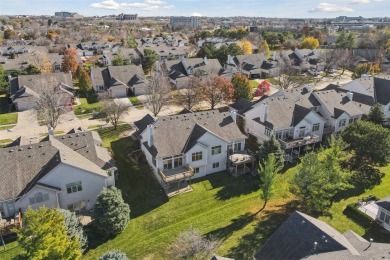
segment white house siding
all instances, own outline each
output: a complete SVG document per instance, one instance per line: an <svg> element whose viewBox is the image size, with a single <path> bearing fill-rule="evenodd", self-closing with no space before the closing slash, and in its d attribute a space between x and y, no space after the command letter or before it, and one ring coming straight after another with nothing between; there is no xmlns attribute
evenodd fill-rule
<svg viewBox="0 0 390 260"><path fill-rule="evenodd" d="M43 205L49 208L56 208L58 207L56 190L51 189L39 186L36 186L32 189L20 199L19 200L15 202L15 207L18 212L19 208L21 208L22 212L23 212L29 208L27 207L30 207L34 209L37 209ZM49 200L40 203L30 204L30 198L35 197L33 196L39 192L43 194L48 194L49 198Z"/></svg>
<svg viewBox="0 0 390 260"><path fill-rule="evenodd" d="M87 202L87 210L92 208L96 202L96 197L100 192L103 188L107 186L106 181L106 177L93 173L62 163L55 168L47 175L40 180L41 184L42 183L61 188L61 192L59 194L59 201L60 207L66 209L69 204L78 202L84 200ZM67 194L66 184L81 181L82 185L82 190L78 192Z"/></svg>
<svg viewBox="0 0 390 260"><path fill-rule="evenodd" d="M300 127L305 127L305 136L311 133L312 133L316 134L319 138L319 140L321 140L324 126L324 121L318 116L313 112L310 112L302 121L295 126L294 131L294 139L298 139L299 137ZM316 124L318 123L320 124L319 129L319 131L317 131L313 132L312 129L314 124Z"/></svg>
<svg viewBox="0 0 390 260"><path fill-rule="evenodd" d="M380 222L382 227L383 227L387 230L390 231L390 224L386 223L382 220L380 218L382 211L385 215L390 215L390 212L381 207L377 207L379 208L376 219Z"/></svg>
<svg viewBox="0 0 390 260"><path fill-rule="evenodd" d="M134 86L133 85L132 90L135 96L141 95L145 94L145 89L144 87L140 87Z"/></svg>
<svg viewBox="0 0 390 260"><path fill-rule="evenodd" d="M348 126L350 117L349 116L349 115L344 112L342 115L337 118L334 122L335 131L336 133L340 131L345 129ZM340 122L345 119L346 121L345 126L339 126Z"/></svg>
<svg viewBox="0 0 390 260"><path fill-rule="evenodd" d="M382 106L384 114L384 117L388 119L390 119L390 104L389 102L386 106Z"/></svg>
<svg viewBox="0 0 390 260"><path fill-rule="evenodd" d="M15 103L16 110L19 111L19 112L33 109L35 104L31 102L26 102L19 100L18 99Z"/></svg>

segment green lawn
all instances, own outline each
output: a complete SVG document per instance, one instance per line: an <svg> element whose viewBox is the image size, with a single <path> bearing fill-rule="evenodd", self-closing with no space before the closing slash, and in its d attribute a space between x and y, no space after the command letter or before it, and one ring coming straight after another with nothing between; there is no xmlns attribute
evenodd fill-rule
<svg viewBox="0 0 390 260"><path fill-rule="evenodd" d="M131 96L133 97L129 97L130 102L134 105L132 106L138 106L142 105L142 102L135 96Z"/></svg>
<svg viewBox="0 0 390 260"><path fill-rule="evenodd" d="M9 113L5 114L0 114L0 125L8 125L15 124L17 123L18 115L17 113Z"/></svg>
<svg viewBox="0 0 390 260"><path fill-rule="evenodd" d="M90 248L83 258L88 259L96 259L105 252L114 249L123 251L132 259L167 259L167 248L177 238L178 234L192 226L200 230L204 235L211 235L221 240L221 244L216 251L217 254L237 259L250 259L253 255L287 217L298 207L294 201L294 197L288 190L289 180L298 168L294 167L277 176L275 187L275 196L261 213L255 214L262 205L259 195L259 184L257 178L250 176L242 176L235 178L224 172L213 174L201 179L196 179L192 185L193 191L168 199L155 179L150 172L150 168L143 157L136 163L126 155L139 148L139 143L130 137L120 138L123 131L131 130L128 125L120 125L116 131L111 128L98 129L105 147L110 147L119 170L119 179L116 185L122 190L124 199L131 206L131 219L127 228L119 235L112 239L101 244L93 238L90 242ZM361 221L344 210L349 203L356 202L358 198L372 194L381 198L389 196L390 188L390 165L380 169L385 175L382 180L381 184L372 189L359 192L358 188L350 191L348 195L353 197L335 202L331 209L331 217L319 217L341 232L351 229L366 238L372 238L378 242L390 242L390 236L378 228L372 227L367 223ZM20 248L0 254L0 259L9 259L18 253Z"/></svg>
<svg viewBox="0 0 390 260"><path fill-rule="evenodd" d="M259 84L260 83L254 80L250 80L251 85L253 88L257 88Z"/></svg>
<svg viewBox="0 0 390 260"><path fill-rule="evenodd" d="M76 115L89 114L91 113L100 111L100 110L102 106L100 102L95 98L91 97L87 97L89 98L79 98L81 104L77 106L74 106L74 111Z"/></svg>

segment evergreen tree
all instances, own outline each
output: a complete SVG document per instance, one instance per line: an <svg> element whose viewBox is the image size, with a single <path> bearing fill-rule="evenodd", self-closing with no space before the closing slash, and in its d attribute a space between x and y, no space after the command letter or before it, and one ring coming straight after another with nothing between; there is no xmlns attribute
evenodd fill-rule
<svg viewBox="0 0 390 260"><path fill-rule="evenodd" d="M88 94L88 92L92 90L92 84L91 79L89 75L86 71L82 69L80 73L79 81L79 85L80 91L86 95Z"/></svg>
<svg viewBox="0 0 390 260"><path fill-rule="evenodd" d="M127 255L124 253L120 251L110 251L101 256L98 260L128 260Z"/></svg>
<svg viewBox="0 0 390 260"><path fill-rule="evenodd" d="M155 51L149 49L145 49L144 52L143 65L143 69L145 73L146 74L150 74L150 73L153 69L155 65L156 61L158 61L158 56Z"/></svg>
<svg viewBox="0 0 390 260"><path fill-rule="evenodd" d="M6 93L8 89L9 83L8 84L7 74L2 65L0 63L0 93Z"/></svg>
<svg viewBox="0 0 390 260"><path fill-rule="evenodd" d="M279 141L272 135L270 139L269 140L265 140L261 146L258 152L258 157L261 161L265 161L269 158L268 157L270 154L274 154L275 157L278 164L277 163L278 166L283 167L284 163L284 153L283 149L282 149Z"/></svg>
<svg viewBox="0 0 390 260"><path fill-rule="evenodd" d="M384 166L390 163L390 130L382 127L382 126L369 121L359 120L349 125L341 134L342 139L349 145L347 148L354 152L354 158L359 165L363 165Z"/></svg>
<svg viewBox="0 0 390 260"><path fill-rule="evenodd" d="M120 233L124 230L128 223L130 219L130 209L129 205L125 203L122 197L121 191L114 187L109 188L104 188L97 197L97 201L94 212L93 211L93 216L97 225L96 226L103 236L110 237L114 236Z"/></svg>
<svg viewBox="0 0 390 260"><path fill-rule="evenodd" d="M113 66L120 66L124 65L124 57L122 51L119 49L116 56L115 57L112 61Z"/></svg>
<svg viewBox="0 0 390 260"><path fill-rule="evenodd" d="M76 215L75 213L68 210L62 209L58 209L59 213L63 216L64 221L67 232L68 237L73 240L77 239L79 241L80 245L80 250L85 251L85 248L86 250L88 244L88 240L86 235L84 232L83 227Z"/></svg>
<svg viewBox="0 0 390 260"><path fill-rule="evenodd" d="M244 54L243 50L241 48L238 44L234 43L233 43L229 45L228 46L228 54L232 56L240 55Z"/></svg>
<svg viewBox="0 0 390 260"><path fill-rule="evenodd" d="M24 228L16 230L18 237L19 245L25 250L27 259L67 259L72 260L81 258L82 253L80 249L81 245L78 239L68 237L66 228L64 224L64 217L55 209L49 209L45 207L42 207L38 210L34 210L30 208L24 213L23 222L24 220Z"/></svg>
<svg viewBox="0 0 390 260"><path fill-rule="evenodd" d="M380 104L374 104L376 105L372 106L369 112L368 116L368 120L376 124L382 124L382 123L384 119L384 114L382 110L382 108Z"/></svg>
<svg viewBox="0 0 390 260"><path fill-rule="evenodd" d="M237 74L233 76L231 81L233 85L234 91L234 99L237 100L243 98L244 98L250 101L250 99L251 101L253 96L252 93L252 87L250 82L248 78L244 75Z"/></svg>
<svg viewBox="0 0 390 260"><path fill-rule="evenodd" d="M266 206L267 202L271 199L274 194L273 186L274 184L277 173L281 170L282 167L280 166L276 160L275 155L271 153L266 160L261 163L259 161L259 165L258 174L260 178L260 188L262 192L260 196L261 198L264 202L262 209L260 209L260 211L264 209Z"/></svg>

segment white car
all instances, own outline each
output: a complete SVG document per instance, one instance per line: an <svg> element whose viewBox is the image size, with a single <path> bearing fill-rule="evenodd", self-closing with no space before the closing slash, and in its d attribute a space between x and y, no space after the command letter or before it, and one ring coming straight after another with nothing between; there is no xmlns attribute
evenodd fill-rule
<svg viewBox="0 0 390 260"><path fill-rule="evenodd" d="M319 75L319 72L315 70L311 69L312 70L308 70L308 73L311 75L315 76Z"/></svg>

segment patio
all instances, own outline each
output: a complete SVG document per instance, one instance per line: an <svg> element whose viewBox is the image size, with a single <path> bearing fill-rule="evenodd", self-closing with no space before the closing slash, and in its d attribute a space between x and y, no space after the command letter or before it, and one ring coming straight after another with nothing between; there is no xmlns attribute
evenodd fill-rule
<svg viewBox="0 0 390 260"><path fill-rule="evenodd" d="M363 202L363 204L358 207L358 210L364 213L371 218L375 220L377 216L378 212L378 207L375 202L376 201L372 201L370 202L366 202L368 203Z"/></svg>

